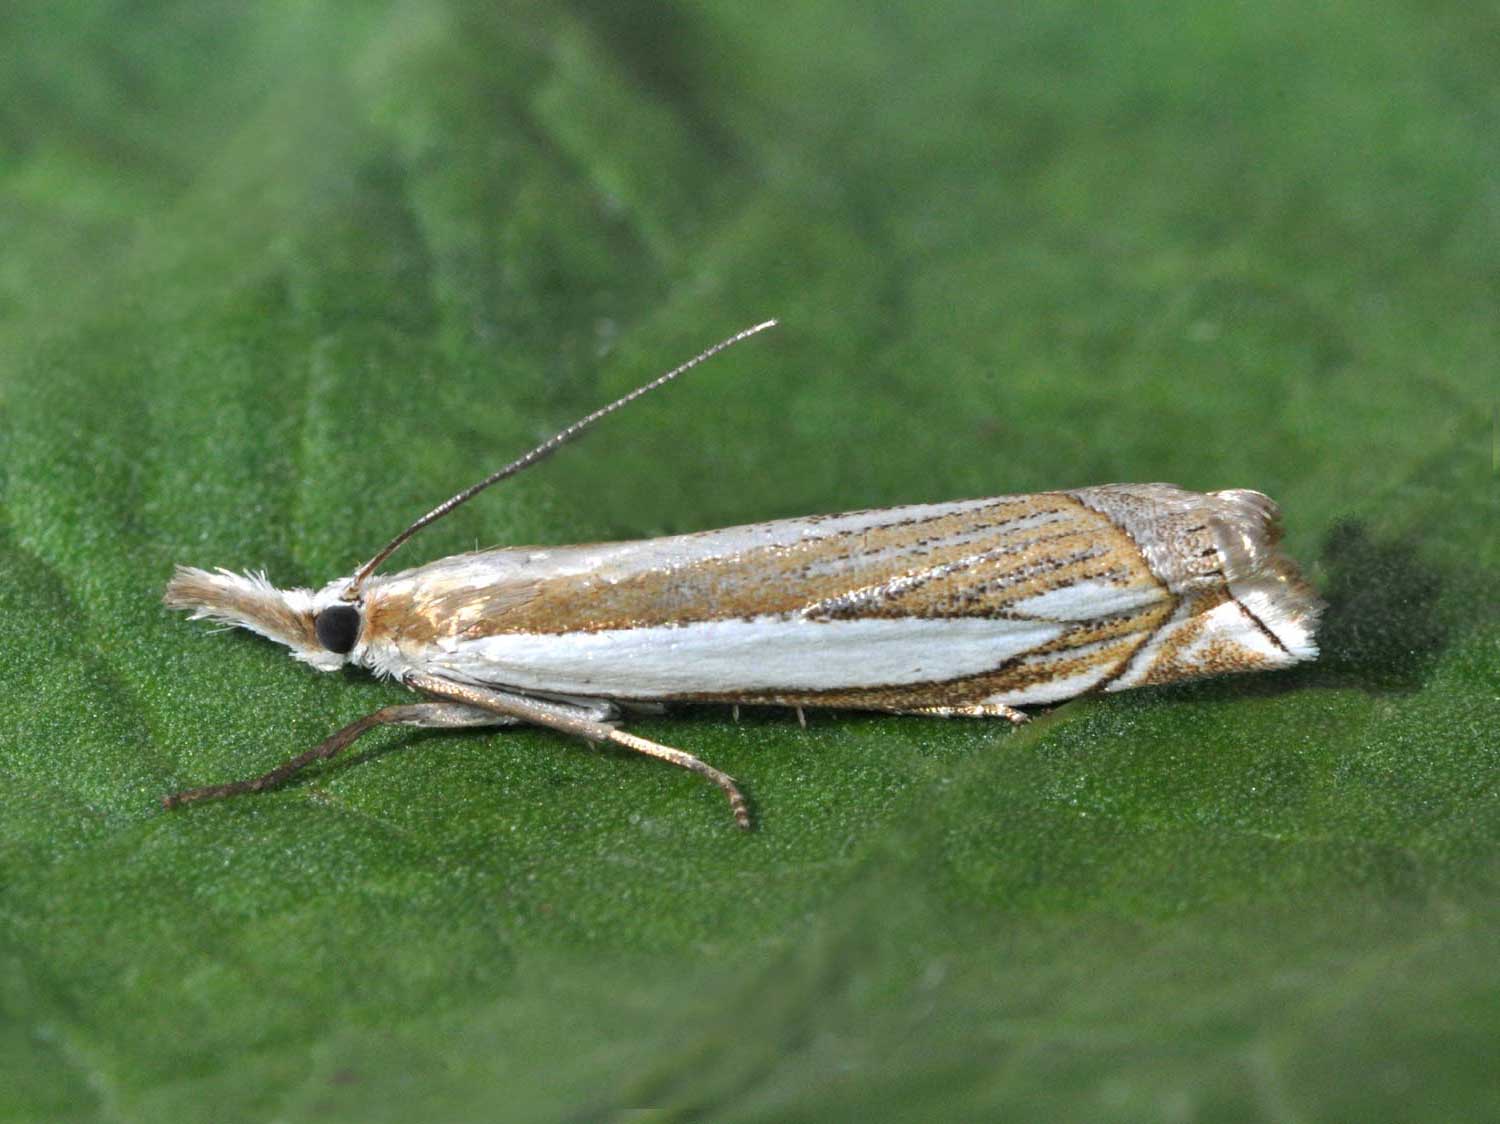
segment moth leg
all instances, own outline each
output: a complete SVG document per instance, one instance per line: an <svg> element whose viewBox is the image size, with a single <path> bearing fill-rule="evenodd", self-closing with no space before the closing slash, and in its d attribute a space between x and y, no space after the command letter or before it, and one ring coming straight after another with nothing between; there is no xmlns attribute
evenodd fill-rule
<svg viewBox="0 0 1500 1124"><path fill-rule="evenodd" d="M517 720L488 710L449 702L388 706L347 725L314 747L257 777L240 781L185 790L162 797L162 806L169 810L188 804L274 788L313 762L335 756L372 729L384 725L399 725L432 728L449 728L516 724Z"/></svg>
<svg viewBox="0 0 1500 1124"><path fill-rule="evenodd" d="M666 704L648 701L628 700L624 700L614 705L617 713L622 709L634 714L657 716L665 715L669 711Z"/></svg>
<svg viewBox="0 0 1500 1124"><path fill-rule="evenodd" d="M409 686L427 694L491 711L498 714L568 733L592 742L608 742L678 766L705 778L719 787L728 799L735 821L741 829L748 830L751 824L747 803L733 778L686 752L642 738L593 720L574 706L477 685L450 681L421 673L408 673L403 681Z"/></svg>
<svg viewBox="0 0 1500 1124"><path fill-rule="evenodd" d="M1015 725L1021 725L1031 720L1029 715L1012 707L997 703L979 703L956 706L927 706L901 709L891 712L896 714L948 718L1003 718Z"/></svg>
<svg viewBox="0 0 1500 1124"><path fill-rule="evenodd" d="M618 720L621 714L621 706L609 700L561 695L554 696L526 696L541 698L570 707L596 722L611 723Z"/></svg>

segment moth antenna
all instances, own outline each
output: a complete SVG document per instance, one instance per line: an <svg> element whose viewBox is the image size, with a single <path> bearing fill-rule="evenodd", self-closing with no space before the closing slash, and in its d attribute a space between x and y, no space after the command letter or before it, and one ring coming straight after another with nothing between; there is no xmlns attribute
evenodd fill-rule
<svg viewBox="0 0 1500 1124"><path fill-rule="evenodd" d="M743 330L709 348L670 371L638 387L607 405L594 411L555 434L522 456L443 502L409 525L357 571L343 595L346 600L356 599L363 581L388 558L419 531L494 484L540 461L605 417L671 381L719 353L744 340L778 324L778 320L770 319Z"/></svg>

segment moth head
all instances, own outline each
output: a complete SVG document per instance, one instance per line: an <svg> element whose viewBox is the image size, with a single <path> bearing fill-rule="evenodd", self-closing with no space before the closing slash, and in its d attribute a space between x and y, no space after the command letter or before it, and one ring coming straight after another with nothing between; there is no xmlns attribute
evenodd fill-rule
<svg viewBox="0 0 1500 1124"><path fill-rule="evenodd" d="M169 608L191 611L191 619L205 619L249 630L288 647L295 658L321 670L332 671L342 667L358 644L363 624L362 607L341 597L346 581L337 581L318 591L299 588L283 590L272 585L262 572L239 574L223 569L208 571L179 565L167 586L163 601Z"/></svg>

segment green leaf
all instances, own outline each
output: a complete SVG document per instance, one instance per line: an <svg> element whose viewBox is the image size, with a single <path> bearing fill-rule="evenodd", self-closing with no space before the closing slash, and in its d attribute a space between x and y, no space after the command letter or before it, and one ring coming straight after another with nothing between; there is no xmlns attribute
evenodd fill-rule
<svg viewBox="0 0 1500 1124"><path fill-rule="evenodd" d="M0 770L0 1118L35 1121L729 1119L1435 1120L1500 1116L1492 1069L1500 1018L1500 636L1496 400L1500 289L1500 57L1491 16L1473 5L811 4L133 4L10 5L0 17ZM636 537L816 511L1133 480L1266 490L1288 513L1288 545L1329 597L1322 661L1297 672L1072 701L1024 729L865 715L690 710L633 725L727 769L751 792L760 829L735 833L719 793L685 773L538 732L377 732L353 755L277 792L164 814L162 793L258 772L405 692L362 676L313 674L256 637L190 625L159 605L172 563L264 568L281 585L314 584L348 571L413 516L566 422L735 330L772 314L785 322L428 531L404 552L410 562L484 544Z"/></svg>

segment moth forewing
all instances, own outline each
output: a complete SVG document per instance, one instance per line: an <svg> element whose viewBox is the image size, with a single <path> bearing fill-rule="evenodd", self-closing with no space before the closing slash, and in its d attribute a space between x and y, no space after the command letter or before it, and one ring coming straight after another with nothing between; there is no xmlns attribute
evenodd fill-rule
<svg viewBox="0 0 1500 1124"><path fill-rule="evenodd" d="M1114 486L793 519L660 539L569 547L507 548L458 556L366 583L363 637L350 659L399 680L413 672L552 696L659 702L706 701L900 710L1046 703L1099 689L1282 666L1311 657L1316 601L1275 547L1275 508L1259 493L1197 494L1167 485Z"/></svg>
<svg viewBox="0 0 1500 1124"><path fill-rule="evenodd" d="M1022 718L1016 707L1194 677L1283 667L1317 656L1314 633L1321 604L1279 547L1279 512L1267 497L1252 491L1197 493L1167 484L1119 485L814 516L641 541L554 547L509 547L457 555L383 577L372 572L412 531L542 454L536 450L420 519L359 571L316 590L277 590L260 575L179 567L167 589L167 605L261 633L321 671L352 664L395 679L436 701L383 708L264 777L169 796L168 805L266 788L381 724L456 726L529 722L658 757L709 778L724 791L741 827L750 824L744 800L733 779L686 753L618 730L616 706L692 702L854 708L929 715ZM546 452L639 393L632 393L539 447ZM698 359L649 384L661 385Z"/></svg>

